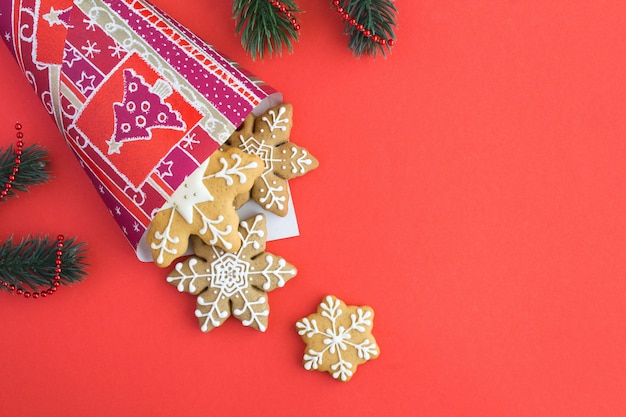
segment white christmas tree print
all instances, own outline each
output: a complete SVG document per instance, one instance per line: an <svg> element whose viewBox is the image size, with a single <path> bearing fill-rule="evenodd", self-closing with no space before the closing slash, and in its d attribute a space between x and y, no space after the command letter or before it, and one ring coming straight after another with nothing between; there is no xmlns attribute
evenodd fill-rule
<svg viewBox="0 0 626 417"><path fill-rule="evenodd" d="M245 326L249 326L261 331L266 331L268 323L269 307L266 293L282 286L296 275L296 268L281 257L265 252L267 231L265 217L261 214L240 223L238 233L242 243L238 251L231 254L217 247L205 245L200 239L192 238L195 256L177 264L174 271L166 278L168 282L176 286L179 291L198 295L195 314L198 318L201 331L207 332L223 324L231 314L238 318Z"/></svg>
<svg viewBox="0 0 626 417"><path fill-rule="evenodd" d="M232 148L225 151L219 150L213 153L208 160L184 181L155 215L150 224L147 235L147 242L156 265L166 267L176 258L182 256L188 248L189 237L193 235L198 236L208 245L216 245L231 253L238 250L241 243L237 233L239 218L233 204L235 196L249 191L255 180L263 172L263 164L260 158L245 153L236 149Z"/></svg>
<svg viewBox="0 0 626 417"><path fill-rule="evenodd" d="M296 327L306 346L305 353L303 357L303 366L308 370L328 371L334 378L345 382L350 380L356 371L357 366L369 360L378 357L380 352L374 337L371 333L374 312L369 306L347 306L344 302L333 296L327 295L319 306L316 313L302 319L296 323Z"/></svg>
<svg viewBox="0 0 626 417"><path fill-rule="evenodd" d="M138 74L132 69L125 69L123 73L124 81L124 93L122 102L115 102L113 106L115 119L115 131L108 142L108 154L118 153L125 142L152 139L152 129L156 128L181 130L185 130L185 124L178 111L173 110L170 104L164 101L172 92L171 86L161 79L157 80L153 86L147 83L142 76Z"/></svg>

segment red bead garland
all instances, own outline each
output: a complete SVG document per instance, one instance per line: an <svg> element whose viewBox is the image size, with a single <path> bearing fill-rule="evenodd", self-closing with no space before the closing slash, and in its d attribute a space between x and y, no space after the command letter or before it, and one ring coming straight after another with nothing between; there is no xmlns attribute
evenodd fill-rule
<svg viewBox="0 0 626 417"><path fill-rule="evenodd" d="M283 3L277 0L269 0L269 2L289 19L292 26L295 31L299 31L301 28L297 21L293 15Z"/></svg>
<svg viewBox="0 0 626 417"><path fill-rule="evenodd" d="M395 45L396 41L393 39L386 39L378 35L372 35L371 30L365 28L363 24L358 23L356 19L350 16L340 4L341 4L340 0L333 0L332 4L336 9L337 13L339 13L344 20L354 27L360 32L367 38L368 38L373 42L380 44L382 46L388 45L390 47Z"/></svg>
<svg viewBox="0 0 626 417"><path fill-rule="evenodd" d="M55 274L51 285L49 288L39 291L30 292L16 286L0 279L0 285L19 295L22 295L26 298L31 298L36 299L40 297L46 297L55 293L58 287L61 285L62 259L64 243L64 236L60 234L57 237L56 247Z"/></svg>
<svg viewBox="0 0 626 417"><path fill-rule="evenodd" d="M16 136L17 138L15 155L16 155L14 162L15 164L12 169L12 173L9 175L8 180L4 185L4 189L0 193L0 202L4 200L8 195L11 188L16 178L16 174L18 173L21 162L22 150L24 144L22 140L24 134L21 132L22 126L20 123L16 123L15 128L17 131Z"/></svg>

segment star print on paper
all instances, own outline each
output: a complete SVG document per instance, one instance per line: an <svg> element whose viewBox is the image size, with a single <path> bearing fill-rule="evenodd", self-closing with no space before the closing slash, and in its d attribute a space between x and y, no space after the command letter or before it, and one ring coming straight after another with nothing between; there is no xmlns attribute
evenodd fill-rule
<svg viewBox="0 0 626 417"><path fill-rule="evenodd" d="M88 75L83 71L81 74L81 79L76 82L76 84L80 90L82 94L86 95L90 92L95 91L95 86L94 84L96 77L95 75Z"/></svg>
<svg viewBox="0 0 626 417"><path fill-rule="evenodd" d="M379 356L380 350L372 333L374 310L367 306L348 306L342 301L331 295L327 295L318 307L317 312L298 321L296 327L306 346L303 358L303 365L305 369L329 372L335 379L345 382L351 379L356 371L357 366Z"/></svg>
<svg viewBox="0 0 626 417"><path fill-rule="evenodd" d="M255 180L263 172L263 163L259 158L234 148L224 151L215 151L209 159L184 181L152 219L147 235L147 242L156 265L162 267L170 265L173 260L183 255L187 249L190 236L199 236L207 245L218 246L227 251L236 252L241 244L237 231L239 218L233 204L235 196L249 191Z"/></svg>
<svg viewBox="0 0 626 417"><path fill-rule="evenodd" d="M200 239L193 239L193 246L196 256L179 263L166 279L169 283L176 286L179 291L198 295L195 314L198 318L201 331L207 332L223 324L231 314L240 320L245 325L264 332L268 327L269 306L266 293L283 286L287 281L296 276L297 269L281 257L265 252L267 232L265 217L261 214L240 223L238 234L242 243L238 251L234 253L228 253L219 248L205 245Z"/></svg>
<svg viewBox="0 0 626 417"><path fill-rule="evenodd" d="M314 169L318 166L318 161L305 149L289 141L292 125L292 106L288 104L282 104L269 110L258 117L251 115L247 117L241 127L233 133L226 143L251 154L257 155L263 159L265 166L264 174L255 182L250 195L240 196L237 201L238 206L244 203L250 197L264 209L280 216L285 216L288 211L289 192L288 185L288 180L301 176Z"/></svg>
<svg viewBox="0 0 626 417"><path fill-rule="evenodd" d="M67 27L65 28L70 28L70 23L69 25L70 20L71 10L73 6L65 9L61 9L57 10L52 7L51 6L50 11L42 16L45 21L48 22L49 26L51 27L55 25L61 25Z"/></svg>
<svg viewBox="0 0 626 417"><path fill-rule="evenodd" d="M115 131L110 140L106 142L109 146L108 154L118 153L125 142L141 140L150 140L152 136L151 130L156 128L181 130L185 130L185 124L179 112L173 110L170 104L164 101L172 93L172 89L165 81L160 79L153 85L146 83L143 77L131 69L125 69L123 73L124 81L124 94L122 103L118 102L113 104L115 120Z"/></svg>

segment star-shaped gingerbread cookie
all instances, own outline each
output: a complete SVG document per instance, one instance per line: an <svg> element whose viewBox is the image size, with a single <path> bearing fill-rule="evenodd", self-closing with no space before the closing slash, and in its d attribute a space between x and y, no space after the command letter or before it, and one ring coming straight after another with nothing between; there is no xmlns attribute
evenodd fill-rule
<svg viewBox="0 0 626 417"><path fill-rule="evenodd" d="M244 152L236 148L215 151L206 162L185 180L169 198L164 206L156 213L151 222L146 239L156 265L166 268L175 259L183 255L188 247L189 237L193 235L198 236L205 244L218 246L229 252L236 252L241 244L237 230L239 218L234 208L234 200L236 196L249 191L264 169L262 160L258 157Z"/></svg>
<svg viewBox="0 0 626 417"><path fill-rule="evenodd" d="M267 293L276 288L284 286L286 282L294 277L297 272L295 267L280 257L265 251L267 233L264 215L259 215L241 222L238 233L242 243L238 251L230 254L217 247L206 245L195 236L192 240L195 256L178 263L166 279L169 283L176 286L179 291L197 295L197 308L195 313L198 318L201 330L207 332L224 323L231 314L238 318L245 325L263 331L267 330L269 310Z"/></svg>
<svg viewBox="0 0 626 417"><path fill-rule="evenodd" d="M259 156L263 160L265 167L264 173L255 181L250 193L243 194L237 197L236 204L238 206L246 202L250 197L258 204L266 210L284 217L288 211L288 204L290 197L288 185L288 180L301 176L314 169L318 166L318 161L304 148L290 142L290 135L292 127L292 116L293 110L291 104L281 104L256 117L252 115L248 116L238 130L233 133L226 144L241 149L247 153Z"/></svg>

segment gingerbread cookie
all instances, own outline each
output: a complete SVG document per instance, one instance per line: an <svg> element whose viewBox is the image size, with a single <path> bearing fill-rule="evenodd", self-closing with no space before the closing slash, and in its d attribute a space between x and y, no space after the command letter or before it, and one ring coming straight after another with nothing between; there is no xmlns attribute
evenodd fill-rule
<svg viewBox="0 0 626 417"><path fill-rule="evenodd" d="M241 242L240 248L234 253L229 253L217 247L205 245L200 239L193 237L192 242L196 256L179 263L167 278L168 282L176 286L179 291L198 295L195 314L198 318L201 330L207 332L224 323L231 313L246 325L265 332L268 324L269 306L266 293L278 287L282 287L285 283L296 275L296 268L281 257L265 252L267 234L265 216L259 215L241 222L238 232Z"/></svg>
<svg viewBox="0 0 626 417"><path fill-rule="evenodd" d="M184 254L188 247L188 242L191 235L199 236L206 244L218 246L227 251L236 252L241 244L237 230L239 219L233 205L235 196L249 191L255 181L263 171L263 161L257 156L248 154L235 148L224 150L218 150L181 184L160 210L153 217L147 235L147 242L156 265L163 267L170 265L173 260Z"/></svg>
<svg viewBox="0 0 626 417"><path fill-rule="evenodd" d="M319 306L316 313L302 319L296 323L298 333L306 344L305 353L303 357L303 366L308 370L316 370L329 372L334 378L345 382L351 379L356 371L357 366L371 359L378 358L380 351L372 332L374 312L370 306L349 306L334 296L328 294Z"/></svg>
<svg viewBox="0 0 626 417"><path fill-rule="evenodd" d="M256 117L252 115L248 116L240 128L232 134L226 144L258 156L263 160L265 167L263 174L256 180L249 194L243 194L236 199L236 206L241 205L251 197L257 203L266 210L284 217L288 211L289 193L288 180L301 176L314 169L318 166L318 161L305 149L289 141L292 124L292 106L288 104L281 104Z"/></svg>

